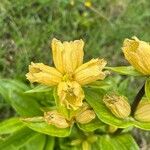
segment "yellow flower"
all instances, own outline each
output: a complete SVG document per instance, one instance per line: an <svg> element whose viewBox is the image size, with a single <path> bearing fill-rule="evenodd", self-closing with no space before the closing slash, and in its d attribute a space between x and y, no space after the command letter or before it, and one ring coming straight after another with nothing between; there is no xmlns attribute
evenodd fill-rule
<svg viewBox="0 0 150 150"><path fill-rule="evenodd" d="M82 101L84 98L84 92L80 85L81 84L79 84L75 81L69 82L71 81L66 81L68 82L60 82L58 86L58 95L61 103L66 105L68 109L71 108L76 109L81 106L82 106Z"/></svg>
<svg viewBox="0 0 150 150"><path fill-rule="evenodd" d="M145 75L150 75L150 44L146 42L142 41L135 37L133 37L133 40L127 39L124 40L123 47L122 47L125 57L134 68L140 72Z"/></svg>
<svg viewBox="0 0 150 150"><path fill-rule="evenodd" d="M92 5L91 1L85 1L84 5L87 7L91 7Z"/></svg>
<svg viewBox="0 0 150 150"><path fill-rule="evenodd" d="M105 104L110 110L117 118L121 118L123 119L129 116L131 111L131 108L128 102L127 103L127 98L123 96L121 96L114 94L112 94L108 95L108 94L104 96L103 100Z"/></svg>
<svg viewBox="0 0 150 150"><path fill-rule="evenodd" d="M31 83L36 82L50 86L53 86L57 85L58 87L57 89L58 95L60 99L61 104L63 104L67 106L67 108L72 108L76 109L82 105L82 102L84 98L84 93L81 87L81 85L89 84L90 83L95 81L99 79L102 80L106 77L106 73L102 72L102 70L105 66L106 65L106 61L102 59L93 59L88 62L84 64L83 63L84 50L83 52L84 43L83 40L78 40L67 42L68 41L62 42L56 39L52 39L52 49L53 59L55 67L50 67L41 63L32 63L29 67L29 73L26 74L27 78Z"/></svg>
<svg viewBox="0 0 150 150"><path fill-rule="evenodd" d="M59 128L65 128L69 127L69 124L65 118L55 110L47 112L44 113L44 118L47 123L55 126Z"/></svg>

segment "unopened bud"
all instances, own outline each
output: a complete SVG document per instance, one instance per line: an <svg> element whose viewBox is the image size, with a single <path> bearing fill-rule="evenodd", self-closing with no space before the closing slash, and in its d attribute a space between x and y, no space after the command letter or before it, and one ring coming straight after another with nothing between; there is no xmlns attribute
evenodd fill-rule
<svg viewBox="0 0 150 150"><path fill-rule="evenodd" d="M127 103L127 99L126 97L113 94L111 95L105 95L103 99L103 100L105 104L110 110L117 118L121 118L123 119L129 116L131 111L131 108L128 102Z"/></svg>
<svg viewBox="0 0 150 150"><path fill-rule="evenodd" d="M82 142L82 150L91 150L91 146L86 140Z"/></svg>
<svg viewBox="0 0 150 150"><path fill-rule="evenodd" d="M80 139L76 139L71 141L71 145L74 146L81 144L82 140Z"/></svg>
<svg viewBox="0 0 150 150"><path fill-rule="evenodd" d="M144 99L138 104L138 105L134 115L134 118L139 121L144 122L150 122L150 102L148 100Z"/></svg>
<svg viewBox="0 0 150 150"><path fill-rule="evenodd" d="M82 124L85 124L91 122L95 117L96 116L93 110L87 110L83 112L77 116L76 117L76 121Z"/></svg>
<svg viewBox="0 0 150 150"><path fill-rule="evenodd" d="M53 111L45 112L44 114L44 118L47 123L55 126L59 128L65 128L69 127L69 125L65 118L55 110Z"/></svg>
<svg viewBox="0 0 150 150"><path fill-rule="evenodd" d="M95 135L90 135L87 139L87 140L89 143L93 143L97 141L98 139L99 138Z"/></svg>
<svg viewBox="0 0 150 150"><path fill-rule="evenodd" d="M108 132L110 133L114 133L118 128L116 126L112 126L112 125L108 127Z"/></svg>

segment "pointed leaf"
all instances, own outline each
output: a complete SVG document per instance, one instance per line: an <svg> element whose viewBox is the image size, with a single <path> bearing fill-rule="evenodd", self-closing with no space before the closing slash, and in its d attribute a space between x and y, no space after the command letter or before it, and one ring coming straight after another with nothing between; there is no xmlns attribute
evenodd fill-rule
<svg viewBox="0 0 150 150"><path fill-rule="evenodd" d="M32 89L25 92L26 93L38 93L51 91L53 89L51 87L44 85L41 85L37 86Z"/></svg>
<svg viewBox="0 0 150 150"><path fill-rule="evenodd" d="M16 149L19 147L23 146L23 145L31 139L38 134L39 133L37 133L30 129L26 127L23 128L16 132L11 135L5 139L4 138L1 142L0 140L0 149L3 149L8 148L12 146L16 147Z"/></svg>
<svg viewBox="0 0 150 150"><path fill-rule="evenodd" d="M105 81L96 81L92 83L86 86L89 87L97 89L100 89L107 90L111 88L112 86L109 82Z"/></svg>
<svg viewBox="0 0 150 150"><path fill-rule="evenodd" d="M101 150L110 150L108 149L115 150L139 150L139 148L137 144L131 135L127 134L123 134L121 135L114 136L112 135L113 136L105 135L100 137L99 140L99 146Z"/></svg>
<svg viewBox="0 0 150 150"><path fill-rule="evenodd" d="M141 122L134 120L134 122L133 122L135 127L146 130L150 130L150 122Z"/></svg>
<svg viewBox="0 0 150 150"><path fill-rule="evenodd" d="M13 91L22 92L29 89L28 88L25 84L24 84L18 81L14 80L0 79L0 93L5 100L9 103L11 103L10 100L11 96L10 98L10 91Z"/></svg>
<svg viewBox="0 0 150 150"><path fill-rule="evenodd" d="M0 134L9 134L14 132L24 127L24 125L20 120L19 118L11 118L9 119L8 119L2 122L0 122Z"/></svg>
<svg viewBox="0 0 150 150"><path fill-rule="evenodd" d="M69 136L71 131L71 128L63 128L65 129L55 127L54 125L50 125L43 121L44 122L34 122L24 121L25 125L32 129L32 130L45 134L52 136L63 137Z"/></svg>
<svg viewBox="0 0 150 150"><path fill-rule="evenodd" d="M46 139L46 135L41 134L37 134L36 136L32 138L29 142L24 145L26 146L24 146L19 150L23 150L21 149L26 150L46 150L44 149L45 147Z"/></svg>
<svg viewBox="0 0 150 150"><path fill-rule="evenodd" d="M31 116L40 115L41 113L40 107L38 103L31 97L22 93L28 89L28 87L22 83L18 81L4 80L0 80L0 93L9 104L15 109L17 113L23 116Z"/></svg>
<svg viewBox="0 0 150 150"><path fill-rule="evenodd" d="M16 112L22 116L30 117L40 115L42 114L42 110L41 112L40 107L38 103L36 102L38 101L36 101L29 96L19 93L15 92L12 91L10 94L11 99L10 99L12 107L16 110Z"/></svg>
<svg viewBox="0 0 150 150"><path fill-rule="evenodd" d="M92 132L97 129L102 128L106 125L105 124L96 118L97 119L95 119L89 123L85 124L78 124L78 127L82 130L86 132Z"/></svg>
<svg viewBox="0 0 150 150"><path fill-rule="evenodd" d="M118 67L106 67L104 68L118 73L124 75L138 76L143 76L143 74L142 74L135 69L131 66L122 66Z"/></svg>

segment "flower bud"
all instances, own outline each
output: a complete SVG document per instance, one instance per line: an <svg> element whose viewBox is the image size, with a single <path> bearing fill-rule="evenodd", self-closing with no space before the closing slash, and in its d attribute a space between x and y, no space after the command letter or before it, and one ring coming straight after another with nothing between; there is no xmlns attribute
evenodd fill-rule
<svg viewBox="0 0 150 150"><path fill-rule="evenodd" d="M123 97L125 96L121 96L113 94L111 95L105 95L103 99L103 100L105 104L110 110L117 118L121 118L123 119L129 116L131 111L131 109L129 103L127 102L127 98Z"/></svg>
<svg viewBox="0 0 150 150"><path fill-rule="evenodd" d="M98 139L99 138L95 135L89 135L87 139L87 140L89 143L93 143L97 141Z"/></svg>
<svg viewBox="0 0 150 150"><path fill-rule="evenodd" d="M76 140L72 140L71 143L72 146L76 146L80 144L81 144L82 140L80 139L74 139Z"/></svg>
<svg viewBox="0 0 150 150"><path fill-rule="evenodd" d="M44 113L44 118L47 123L55 126L59 128L65 128L69 127L69 125L66 119L60 114L55 110L47 112Z"/></svg>
<svg viewBox="0 0 150 150"><path fill-rule="evenodd" d="M134 117L136 120L143 122L150 122L150 101L146 100L148 99L145 99L141 100L141 101L138 105L135 112Z"/></svg>
<svg viewBox="0 0 150 150"><path fill-rule="evenodd" d="M85 124L91 122L95 117L96 116L93 110L87 110L83 112L79 115L77 116L76 117L76 121L82 124Z"/></svg>
<svg viewBox="0 0 150 150"><path fill-rule="evenodd" d="M114 133L118 128L115 126L110 125L109 127L108 125L108 132L110 133Z"/></svg>
<svg viewBox="0 0 150 150"><path fill-rule="evenodd" d="M83 105L78 112L75 117L76 121L82 124L85 124L91 122L96 116L94 111L92 110L90 110L90 108L87 103L84 103Z"/></svg>
<svg viewBox="0 0 150 150"><path fill-rule="evenodd" d="M88 144L88 140L87 142L86 140L82 142L82 150L91 150L91 146L89 142Z"/></svg>

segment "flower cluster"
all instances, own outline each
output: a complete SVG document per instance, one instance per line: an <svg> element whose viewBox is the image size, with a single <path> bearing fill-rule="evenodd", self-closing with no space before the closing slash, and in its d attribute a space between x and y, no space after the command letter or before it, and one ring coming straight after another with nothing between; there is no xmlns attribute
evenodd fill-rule
<svg viewBox="0 0 150 150"><path fill-rule="evenodd" d="M97 59L91 59L89 62L83 63L84 50L83 52L84 43L83 40L78 40L67 42L68 41L62 42L54 38L51 45L52 49L53 59L55 67L51 67L43 64L44 63L32 63L29 67L29 73L26 74L27 79L32 83L35 82L43 84L49 86L53 86L57 87L57 93L58 101L59 105L65 107L68 111L72 111L74 113L70 118L65 116L62 112L57 109L50 111L44 113L44 119L47 123L55 126L59 128L66 128L71 126L75 122L82 124L88 123L96 117L95 113L85 101L84 103L85 96L84 91L82 87L93 82L97 80L102 80L106 77L107 71L103 72L103 70L107 62L103 59L95 58ZM135 37L133 37L133 40L125 39L123 45L122 49L125 57L134 68L138 71L144 75L150 75L150 46L147 42L141 41ZM125 119L130 117L131 111L131 107L126 97L112 93L110 94L106 94L103 98L103 102L108 109L116 117L120 119ZM149 105L150 105L149 101L142 101L138 106L134 114L133 118L139 121L145 122L149 122L150 118L148 114L150 112Z"/></svg>
<svg viewBox="0 0 150 150"><path fill-rule="evenodd" d="M32 63L29 67L29 73L26 74L27 79L32 83L35 82L50 86L57 86L57 94L59 98L59 103L64 106L68 109L75 110L73 111L80 109L83 105L84 95L84 91L82 88L82 86L89 84L97 80L102 80L106 77L106 73L102 71L105 66L107 62L103 59L98 59L100 58L93 59L88 62L84 63L83 62L84 51L83 50L84 44L83 40L78 40L67 42L68 41L62 42L56 39L53 39L51 45L52 49L53 59L55 67L51 67L43 64L44 63ZM46 118L46 120L50 120L48 122L52 124L58 127L60 127L63 122L63 127L67 127L69 125L68 124L64 117L55 110L55 111L50 112L45 114ZM82 122L86 123L88 119L86 117L91 118L95 118L95 114L90 110L88 110L83 112L79 115L76 118L77 121L82 123ZM53 116L51 119L49 118ZM58 124L56 125L56 121ZM83 119L84 116L85 118Z"/></svg>

